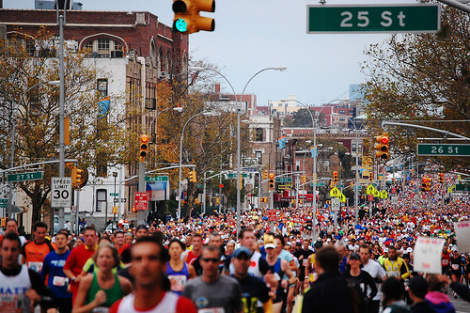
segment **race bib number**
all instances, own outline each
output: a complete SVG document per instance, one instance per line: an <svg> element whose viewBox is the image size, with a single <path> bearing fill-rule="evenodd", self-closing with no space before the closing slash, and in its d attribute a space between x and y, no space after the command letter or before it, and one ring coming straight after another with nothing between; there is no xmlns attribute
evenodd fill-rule
<svg viewBox="0 0 470 313"><path fill-rule="evenodd" d="M452 264L452 269L455 270L459 270L459 265L457 264Z"/></svg>
<svg viewBox="0 0 470 313"><path fill-rule="evenodd" d="M109 308L105 307L97 307L95 308L90 312L95 313L107 313L109 312Z"/></svg>
<svg viewBox="0 0 470 313"><path fill-rule="evenodd" d="M56 276L54 276L53 281L53 285L56 286L66 286L68 282L68 278L64 277Z"/></svg>
<svg viewBox="0 0 470 313"><path fill-rule="evenodd" d="M170 281L171 285L171 289L172 291L181 292L186 284L187 280L187 277L182 275L169 275L168 277Z"/></svg>
<svg viewBox="0 0 470 313"><path fill-rule="evenodd" d="M304 259L302 263L302 264L304 267L308 266L308 259Z"/></svg>
<svg viewBox="0 0 470 313"><path fill-rule="evenodd" d="M224 308L206 308L202 309L200 309L199 308L198 313L225 313Z"/></svg>
<svg viewBox="0 0 470 313"><path fill-rule="evenodd" d="M449 260L445 259L443 259L442 262L442 266L447 266L449 264Z"/></svg>
<svg viewBox="0 0 470 313"><path fill-rule="evenodd" d="M388 276L392 277L396 277L400 276L399 272L395 271L389 271L388 274Z"/></svg>
<svg viewBox="0 0 470 313"><path fill-rule="evenodd" d="M29 262L28 267L30 269L35 271L36 272L41 272L42 266L43 266L43 262Z"/></svg>
<svg viewBox="0 0 470 313"><path fill-rule="evenodd" d="M29 301L27 297L23 295L1 295L0 298L0 311L3 313L20 313L29 312Z"/></svg>

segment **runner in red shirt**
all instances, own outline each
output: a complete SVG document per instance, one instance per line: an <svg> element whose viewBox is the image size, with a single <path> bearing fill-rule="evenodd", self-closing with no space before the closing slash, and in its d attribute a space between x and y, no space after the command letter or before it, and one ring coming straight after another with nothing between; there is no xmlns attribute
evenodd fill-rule
<svg viewBox="0 0 470 313"><path fill-rule="evenodd" d="M73 295L73 302L75 302L75 298L78 290L78 285L82 276L81 275L83 267L88 259L92 257L95 253L97 244L96 243L97 238L96 234L96 230L90 226L86 226L84 235L85 239L85 244L75 248L72 250L64 266L64 274L70 279L72 283L70 284Z"/></svg>
<svg viewBox="0 0 470 313"><path fill-rule="evenodd" d="M130 273L135 277L135 292L118 301L109 309L109 313L192 313L198 312L191 300L166 291L162 283L162 275L165 271L168 254L161 244L152 236L148 237L146 236L137 240L131 249L132 264L130 268Z"/></svg>

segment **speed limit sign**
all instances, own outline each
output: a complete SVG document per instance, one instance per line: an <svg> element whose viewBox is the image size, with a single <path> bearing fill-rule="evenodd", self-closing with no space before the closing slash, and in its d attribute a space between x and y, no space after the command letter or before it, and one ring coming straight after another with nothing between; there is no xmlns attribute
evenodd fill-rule
<svg viewBox="0 0 470 313"><path fill-rule="evenodd" d="M66 208L70 208L72 204L72 177L51 177L51 207L55 208L59 208L61 207Z"/></svg>

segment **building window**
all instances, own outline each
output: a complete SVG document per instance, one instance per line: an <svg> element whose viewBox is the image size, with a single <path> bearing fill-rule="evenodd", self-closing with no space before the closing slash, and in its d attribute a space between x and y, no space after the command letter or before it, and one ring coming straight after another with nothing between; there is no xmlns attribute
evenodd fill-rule
<svg viewBox="0 0 470 313"><path fill-rule="evenodd" d="M356 152L356 144L352 144L351 148L352 152Z"/></svg>
<svg viewBox="0 0 470 313"><path fill-rule="evenodd" d="M107 190L105 189L97 189L97 195L96 193L97 198L96 207L96 212L101 212L106 210L107 206Z"/></svg>
<svg viewBox="0 0 470 313"><path fill-rule="evenodd" d="M100 94L104 97L107 97L108 93L108 80L106 79L98 79L97 82L97 89Z"/></svg>
<svg viewBox="0 0 470 313"><path fill-rule="evenodd" d="M339 113L341 114L345 114L345 110L340 110Z"/></svg>
<svg viewBox="0 0 470 313"><path fill-rule="evenodd" d="M255 154L256 158L258 159L258 163L259 165L262 164L262 151L256 151Z"/></svg>
<svg viewBox="0 0 470 313"><path fill-rule="evenodd" d="M255 140L253 141L263 141L263 129L261 128L256 128L255 133Z"/></svg>
<svg viewBox="0 0 470 313"><path fill-rule="evenodd" d="M100 38L98 39L92 40L85 43L83 47L87 52L87 56L99 57L110 58L108 57L115 58L122 58L124 55L124 46L121 42L106 38Z"/></svg>
<svg viewBox="0 0 470 313"><path fill-rule="evenodd" d="M110 42L109 39L105 38L101 38L99 39L98 40L98 51L109 51Z"/></svg>

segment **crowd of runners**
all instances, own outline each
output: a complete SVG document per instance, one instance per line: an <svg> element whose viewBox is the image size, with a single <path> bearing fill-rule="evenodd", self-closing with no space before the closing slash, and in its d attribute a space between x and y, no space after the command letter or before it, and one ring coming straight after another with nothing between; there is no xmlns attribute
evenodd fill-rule
<svg viewBox="0 0 470 313"><path fill-rule="evenodd" d="M375 205L370 215L368 206L361 206L357 215L354 207L346 207L335 213L327 207L319 209L314 218L307 208L277 210L276 221L269 221L267 211L260 208L242 212L240 232L236 228L236 215L232 213L164 221L156 220L129 229L123 228L113 232L99 232L91 226L83 227L78 235L63 229L51 238L48 234L47 224L40 222L34 223L31 239L19 235L16 220L8 220L1 244L0 312L31 312L36 304L49 312L198 312L202 313L231 312L295 312L409 312L454 312L448 295L443 292L448 284L454 292L451 296L469 301L470 255L458 250L458 241L453 228L455 222L470 219L470 202L460 201L449 202L402 199L398 205ZM442 237L446 242L441 255L442 275L423 275L413 270L414 249L417 237Z"/></svg>

